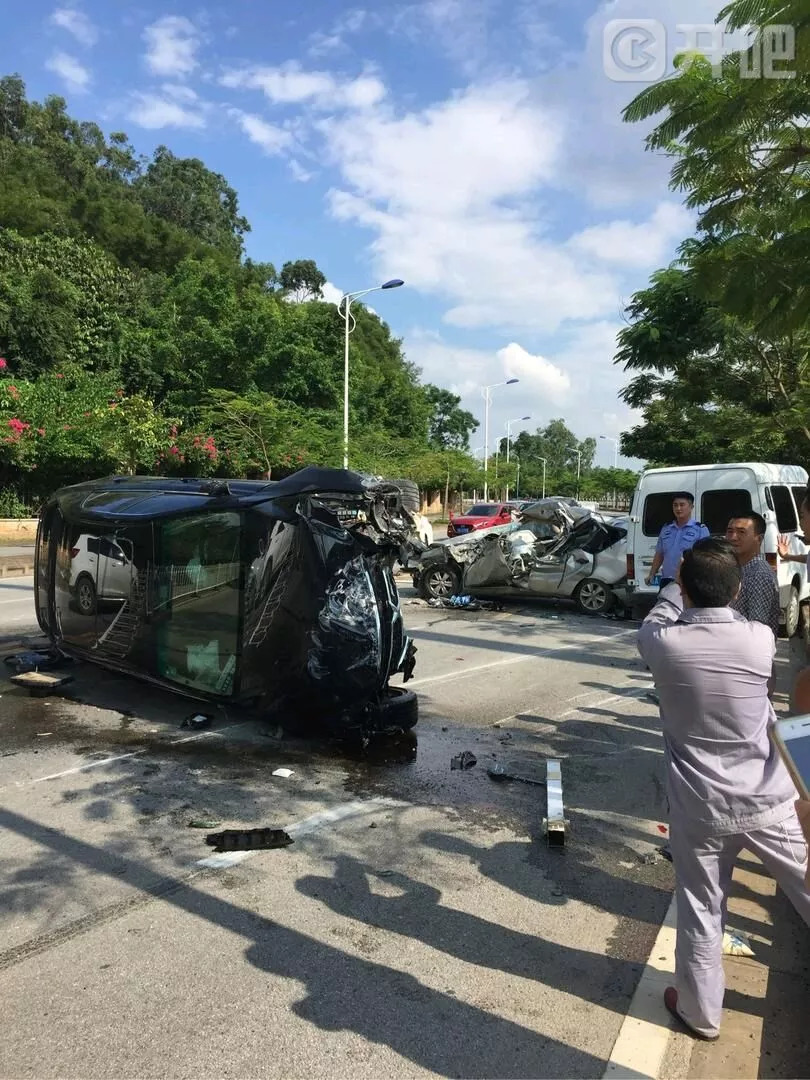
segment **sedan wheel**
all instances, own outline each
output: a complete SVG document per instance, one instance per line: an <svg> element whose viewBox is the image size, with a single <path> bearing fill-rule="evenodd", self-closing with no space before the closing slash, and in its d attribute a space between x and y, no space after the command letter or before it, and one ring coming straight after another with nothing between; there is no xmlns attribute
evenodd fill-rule
<svg viewBox="0 0 810 1080"><path fill-rule="evenodd" d="M581 611L588 614L603 614L611 607L613 596L608 586L599 580L591 578L583 582L578 588L575 595L576 603Z"/></svg>
<svg viewBox="0 0 810 1080"><path fill-rule="evenodd" d="M421 579L420 591L425 599L446 599L458 593L460 583L458 575L451 569L439 567L427 571Z"/></svg>

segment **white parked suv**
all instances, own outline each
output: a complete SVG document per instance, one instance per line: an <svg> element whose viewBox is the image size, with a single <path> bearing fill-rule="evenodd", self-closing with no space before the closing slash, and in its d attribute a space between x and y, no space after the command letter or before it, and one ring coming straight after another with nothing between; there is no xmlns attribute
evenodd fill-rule
<svg viewBox="0 0 810 1080"><path fill-rule="evenodd" d="M96 611L98 600L127 600L131 592L133 570L132 555L128 541L110 537L81 534L70 551L71 559L69 587L74 596L81 614L92 615Z"/></svg>

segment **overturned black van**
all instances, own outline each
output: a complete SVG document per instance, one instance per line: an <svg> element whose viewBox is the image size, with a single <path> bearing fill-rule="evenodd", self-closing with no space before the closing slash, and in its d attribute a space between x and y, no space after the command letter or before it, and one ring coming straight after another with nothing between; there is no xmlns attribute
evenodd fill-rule
<svg viewBox="0 0 810 1080"><path fill-rule="evenodd" d="M407 682L414 668L415 647L404 631L393 567L414 526L396 485L348 471L310 467L278 482L118 477L92 481L58 490L42 507L38 529L35 576L37 617L42 629L62 651L144 679L196 699L247 704L299 721L308 719L372 731L411 728L418 718L415 694L388 682L399 671Z"/></svg>

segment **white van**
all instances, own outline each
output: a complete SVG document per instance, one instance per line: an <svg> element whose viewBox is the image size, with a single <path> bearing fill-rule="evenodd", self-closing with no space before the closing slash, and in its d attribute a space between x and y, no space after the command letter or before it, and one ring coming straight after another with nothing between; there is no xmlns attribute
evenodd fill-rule
<svg viewBox="0 0 810 1080"><path fill-rule="evenodd" d="M628 597L634 617L640 618L648 611L658 593L658 586L647 586L645 579L649 572L661 528L673 519L672 498L679 491L690 492L695 498L694 518L707 526L712 536L724 537L728 522L733 516L753 510L764 517L767 527L762 552L777 574L780 595L781 617L785 636L794 636L801 622L801 604L810 598L810 589L804 564L781 561L777 555L777 539L780 534L789 534L791 553L802 554L808 550L799 531L798 508L807 492L808 473L799 466L756 463L735 463L645 470L641 476L633 498L627 547Z"/></svg>

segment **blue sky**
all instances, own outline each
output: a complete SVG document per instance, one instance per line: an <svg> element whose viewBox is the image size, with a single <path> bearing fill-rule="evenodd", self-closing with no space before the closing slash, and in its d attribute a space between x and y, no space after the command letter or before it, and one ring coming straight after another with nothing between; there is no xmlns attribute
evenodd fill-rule
<svg viewBox="0 0 810 1080"><path fill-rule="evenodd" d="M620 111L644 83L616 81L604 72L604 27L613 20L658 19L668 30L667 58L684 39L675 24L711 24L721 4L702 0L392 0L386 9L327 0L287 5L278 0L229 0L228 4L83 2L60 5L33 0L4 13L5 70L20 72L32 98L63 94L73 116L98 122L106 131L123 130L144 154L165 143L178 155L198 156L235 186L251 226L247 254L280 265L288 259L314 258L329 280L327 299L394 277L404 277L407 287L369 298L428 381L452 388L483 421L482 386L517 376L519 384L492 392L491 443L515 416L532 416L512 433L563 416L579 438L618 435L638 419L617 397L625 376L611 361L625 303L690 233L693 220L667 186L668 162L643 151L644 128L621 124ZM600 441L596 461L612 464L613 443ZM483 442L483 423L472 445Z"/></svg>

